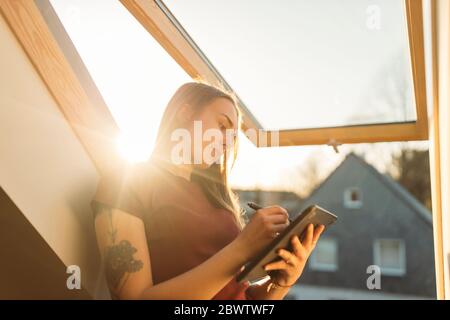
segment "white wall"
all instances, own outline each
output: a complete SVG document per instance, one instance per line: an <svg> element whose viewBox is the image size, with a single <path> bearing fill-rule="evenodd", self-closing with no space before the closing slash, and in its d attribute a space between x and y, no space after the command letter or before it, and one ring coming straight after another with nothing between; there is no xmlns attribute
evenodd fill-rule
<svg viewBox="0 0 450 320"><path fill-rule="evenodd" d="M99 264L92 219L92 215L89 203L95 191L98 180L98 174L92 162L29 60L1 15L0 16L0 177L0 185L64 263L68 265L76 264L81 267L82 284L94 298L108 298L105 284L99 272Z"/></svg>

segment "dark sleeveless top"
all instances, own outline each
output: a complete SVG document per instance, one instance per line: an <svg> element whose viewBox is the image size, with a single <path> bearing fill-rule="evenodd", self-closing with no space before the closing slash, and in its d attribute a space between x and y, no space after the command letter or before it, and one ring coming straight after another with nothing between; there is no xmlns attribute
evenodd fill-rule
<svg viewBox="0 0 450 320"><path fill-rule="evenodd" d="M96 213L96 204L99 203L120 209L143 220L145 228L151 261L152 275L154 284L170 279L195 267L212 256L235 239L240 231L231 212L227 210L213 206L195 180L188 180L172 173L154 161L150 160L146 162L125 166L116 173L101 177L97 191L91 203L92 208ZM230 300L241 300L252 299L247 292L248 282L239 284L234 277L213 299Z"/></svg>

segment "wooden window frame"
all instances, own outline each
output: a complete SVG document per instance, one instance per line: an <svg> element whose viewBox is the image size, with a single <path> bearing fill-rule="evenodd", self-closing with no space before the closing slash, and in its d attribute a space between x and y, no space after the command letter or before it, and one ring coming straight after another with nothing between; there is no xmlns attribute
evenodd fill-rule
<svg viewBox="0 0 450 320"><path fill-rule="evenodd" d="M448 226L450 221L450 172L447 167L450 159L450 144L449 140L450 124L450 99L448 94L450 86L450 73L448 61L450 54L449 46L450 42L450 5L448 1L430 0L431 38L432 98L432 115L430 119L430 159L433 225L436 282L437 298L450 300L450 235Z"/></svg>
<svg viewBox="0 0 450 320"><path fill-rule="evenodd" d="M246 136L257 146L270 146L277 143L281 146L298 145L337 145L345 143L357 143L428 140L428 126L426 92L423 29L422 0L404 0L404 5L406 17L409 43L414 95L416 110L417 120L410 122L361 125L307 129L271 130L265 130L242 101L236 93L240 107L243 111L243 128L244 134L249 128L260 134ZM208 59L161 0L121 0L122 4L129 10L142 25L192 78L199 79L215 85L220 85L234 92L231 87L214 67Z"/></svg>

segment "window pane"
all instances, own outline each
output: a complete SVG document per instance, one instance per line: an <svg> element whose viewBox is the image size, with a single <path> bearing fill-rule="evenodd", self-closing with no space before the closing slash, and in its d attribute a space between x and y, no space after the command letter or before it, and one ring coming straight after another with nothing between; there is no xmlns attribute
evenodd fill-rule
<svg viewBox="0 0 450 320"><path fill-rule="evenodd" d="M127 156L139 158L145 157L151 150L162 113L171 96L179 86L191 79L128 11L119 1L99 0L95 1L75 0L54 0L50 2L70 37L121 130L125 139L125 147L128 151Z"/></svg>
<svg viewBox="0 0 450 320"><path fill-rule="evenodd" d="M235 166L232 171L233 182L243 208L248 209L246 202L252 201L264 206L279 205L287 210L293 220L308 206L316 204L337 215L338 220L322 234L298 282L298 290L291 290L296 299L432 299L436 297L431 200L428 142L386 143L343 145L338 154L331 147L317 146L270 148L257 148L248 142L241 145ZM358 190L362 206L349 209L342 200L345 190ZM335 258L336 268L329 267L333 261L330 239L336 243ZM372 287L378 283L375 274L380 275L380 288ZM254 213L248 210L249 217Z"/></svg>
<svg viewBox="0 0 450 320"><path fill-rule="evenodd" d="M381 266L379 267L386 268L392 268L396 269L401 268L400 253L400 245L399 241L391 240L381 240L379 246L380 244L380 260Z"/></svg>
<svg viewBox="0 0 450 320"><path fill-rule="evenodd" d="M416 116L412 90L412 80L403 0L314 0L285 1L282 5L274 1L210 1L193 0L169 2L169 9L212 63L236 92L265 129L286 129L327 127L351 125L416 121Z"/></svg>
<svg viewBox="0 0 450 320"><path fill-rule="evenodd" d="M315 255L315 262L321 264L329 265L334 266L336 265L336 242L330 239L320 239L322 240L317 243Z"/></svg>

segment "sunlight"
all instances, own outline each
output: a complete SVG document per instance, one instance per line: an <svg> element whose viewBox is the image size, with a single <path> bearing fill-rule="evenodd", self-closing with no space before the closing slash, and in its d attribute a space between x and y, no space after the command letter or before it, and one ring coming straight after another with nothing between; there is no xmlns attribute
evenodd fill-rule
<svg viewBox="0 0 450 320"><path fill-rule="evenodd" d="M153 147L154 146L147 141L143 141L142 137L121 133L117 140L117 148L119 153L121 157L130 163L134 163L146 161L150 156Z"/></svg>

